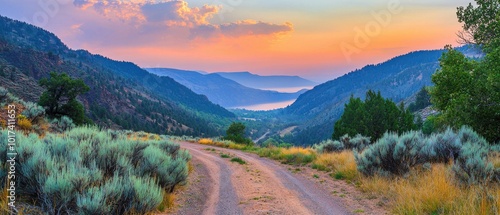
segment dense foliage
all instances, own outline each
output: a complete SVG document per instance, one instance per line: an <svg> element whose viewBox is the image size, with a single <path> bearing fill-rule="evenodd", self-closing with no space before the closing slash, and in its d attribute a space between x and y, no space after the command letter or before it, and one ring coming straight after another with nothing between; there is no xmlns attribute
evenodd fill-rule
<svg viewBox="0 0 500 215"><path fill-rule="evenodd" d="M226 132L226 137L225 135L224 139L232 141L236 143L244 144L249 145L253 145L253 143L251 139L245 137L245 130L246 126L243 123L239 122L233 122L229 127Z"/></svg>
<svg viewBox="0 0 500 215"><path fill-rule="evenodd" d="M16 148L18 155L16 162L16 193L23 197L22 201L33 203L47 214L125 214L136 213L143 214L153 211L162 203L164 194L173 192L174 187L185 181L188 175L188 168L187 163L190 159L190 155L185 151L180 149L178 145L156 135L137 134L134 138L132 134L119 131L101 130L91 127L77 127L63 134L47 134L43 139L33 134L28 135L16 134ZM0 175L5 176L7 170L6 155L8 135L7 130L0 130ZM0 177L0 185L4 187L6 177Z"/></svg>
<svg viewBox="0 0 500 215"><path fill-rule="evenodd" d="M50 72L50 79L44 78L40 80L39 84L47 89L41 96L38 104L46 108L46 112L49 117L58 118L65 116L70 117L76 124L80 125L90 120L85 117L85 113L83 105L76 99L78 95L88 92L90 88L81 80L74 80L64 73L58 74L54 72Z"/></svg>
<svg viewBox="0 0 500 215"><path fill-rule="evenodd" d="M408 108L411 112L415 112L423 109L431 105L432 104L430 98L430 96L427 89L424 86L417 94L414 102L409 105Z"/></svg>
<svg viewBox="0 0 500 215"><path fill-rule="evenodd" d="M359 98L355 98L351 96L349 103L346 104L344 112L340 119L335 124L332 138L337 139L346 134L353 136L357 134L371 137L372 142L378 139L386 132L391 131L401 133L415 128L415 125L413 121L413 114L402 105L398 108L395 103L388 99L384 99L381 95L380 92L376 93L370 90L366 94L366 98L364 102Z"/></svg>
<svg viewBox="0 0 500 215"><path fill-rule="evenodd" d="M468 125L482 135L489 141L494 143L500 141L500 134L498 125L500 124L500 27L500 3L497 1L487 1L477 0L477 7L470 5L466 8L460 7L457 13L460 22L464 23L464 32L470 36L466 41L480 44L486 54L483 60L478 61L469 59L463 54L455 50L448 46L447 51L440 59L441 69L432 77L435 87L431 89L432 102L436 108L442 112L441 118L445 123L455 127L464 125Z"/></svg>

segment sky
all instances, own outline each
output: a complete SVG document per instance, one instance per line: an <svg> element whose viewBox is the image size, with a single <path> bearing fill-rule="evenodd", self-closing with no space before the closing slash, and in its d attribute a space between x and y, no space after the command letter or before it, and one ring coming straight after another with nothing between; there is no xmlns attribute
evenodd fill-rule
<svg viewBox="0 0 500 215"><path fill-rule="evenodd" d="M472 0L309 0L104 0L0 0L0 15L27 22L53 32L72 49L83 49L118 60L132 61L142 67L165 67L210 72L247 71L262 75L297 75L319 82L329 80L366 65L380 63L396 56L418 50L440 49L448 44L457 45L455 34L462 28L456 17L456 7L466 5Z"/></svg>

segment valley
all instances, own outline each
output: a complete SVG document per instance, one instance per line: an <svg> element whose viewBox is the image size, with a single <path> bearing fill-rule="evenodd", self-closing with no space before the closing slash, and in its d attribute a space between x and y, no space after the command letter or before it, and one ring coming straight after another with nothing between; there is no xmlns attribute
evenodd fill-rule
<svg viewBox="0 0 500 215"><path fill-rule="evenodd" d="M0 8L0 194L0 214L167 215L283 214L288 215L396 214L407 215L499 215L500 209L500 0L464 2L372 2L368 3L327 1L307 2L296 0L280 2L258 0L210 2L180 0L144 1L49 0L28 4L13 0L5 0Z"/></svg>

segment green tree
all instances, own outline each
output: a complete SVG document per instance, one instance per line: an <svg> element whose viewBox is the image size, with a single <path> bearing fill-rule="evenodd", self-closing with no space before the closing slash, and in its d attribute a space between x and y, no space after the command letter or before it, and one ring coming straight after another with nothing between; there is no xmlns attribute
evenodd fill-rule
<svg viewBox="0 0 500 215"><path fill-rule="evenodd" d="M417 93L415 102L410 104L408 108L411 112L415 112L423 109L431 105L430 96L427 89L424 87Z"/></svg>
<svg viewBox="0 0 500 215"><path fill-rule="evenodd" d="M229 127L226 132L226 136L225 139L233 141L237 143L240 143L248 145L253 145L253 143L250 139L246 138L245 137L245 131L246 127L243 123L239 122L233 122Z"/></svg>
<svg viewBox="0 0 500 215"><path fill-rule="evenodd" d="M457 13L459 20L463 25L463 31L459 36L464 42L478 44L484 51L485 57L479 61L468 59L465 55L447 45L447 52L443 54L440 60L441 69L436 72L431 79L435 85L430 91L432 104L442 112L440 121L457 128L463 125L468 125L491 142L500 142L500 134L498 125L500 125L500 24L500 1L476 0L477 7L470 4L467 8L459 7Z"/></svg>
<svg viewBox="0 0 500 215"><path fill-rule="evenodd" d="M395 103L388 99L384 99L381 95L380 92L376 93L370 90L366 93L366 98L364 102L359 98L355 98L351 96L349 103L346 104L344 112L340 119L335 123L332 138L337 139L346 134L353 136L360 134L364 136L370 136L373 142L381 137L386 131L393 131L401 133L417 128L413 121L413 114L408 110L404 108L404 104L401 104L399 108Z"/></svg>
<svg viewBox="0 0 500 215"><path fill-rule="evenodd" d="M460 41L466 44L476 44L482 46L490 46L492 43L497 45L500 37L500 1L496 0L475 0L476 4L469 3L468 7L459 7L457 11L457 15L459 22L463 24L463 30L457 34L460 40Z"/></svg>
<svg viewBox="0 0 500 215"><path fill-rule="evenodd" d="M81 80L77 80L73 79L64 73L58 74L54 72L50 72L50 79L44 78L40 80L39 84L47 90L40 96L39 105L45 107L47 115L50 117L59 118L63 116L67 116L71 118L75 124L79 125L91 121L85 117L84 106L75 98L79 95L89 91L89 87Z"/></svg>

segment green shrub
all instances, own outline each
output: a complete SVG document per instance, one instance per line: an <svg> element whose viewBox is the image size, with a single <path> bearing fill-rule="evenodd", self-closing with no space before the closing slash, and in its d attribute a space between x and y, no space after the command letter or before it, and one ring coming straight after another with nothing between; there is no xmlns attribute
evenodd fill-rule
<svg viewBox="0 0 500 215"><path fill-rule="evenodd" d="M401 137L394 133L387 133L374 144L368 147L361 153L355 151L354 153L358 169L363 174L372 176L372 175L377 174L386 176L395 175L404 175L408 173L411 167L419 163L420 159L420 150L423 144L423 136L421 132L412 131L404 134Z"/></svg>
<svg viewBox="0 0 500 215"><path fill-rule="evenodd" d="M16 181L18 185L16 192L19 196L23 196L23 201L33 202L47 214L113 214L136 213L143 214L153 211L163 200L163 194L172 192L176 186L185 182L188 174L188 168L187 163L191 158L187 151L179 149L179 146L167 140L129 140L125 132L103 131L93 127L78 127L61 134L53 134L49 133L42 139L33 134L28 136L17 134L17 147L18 159L16 165ZM0 130L0 157L2 161L6 160L7 130ZM0 175L5 173L4 165Z"/></svg>
<svg viewBox="0 0 500 215"><path fill-rule="evenodd" d="M236 162L243 165L244 164L246 164L246 162L242 159L238 157L235 157L230 160L232 162Z"/></svg>
<svg viewBox="0 0 500 215"><path fill-rule="evenodd" d="M361 134L357 134L354 138L348 137L350 136L346 134L340 138L340 142L344 144L345 149L354 149L360 151L365 150L363 149L371 144L370 138L368 137L362 136Z"/></svg>
<svg viewBox="0 0 500 215"><path fill-rule="evenodd" d="M26 116L29 119L33 121L34 120L38 118L43 116L45 113L45 109L37 104L35 103L29 102L27 102L24 104L25 110L23 110L22 115Z"/></svg>
<svg viewBox="0 0 500 215"><path fill-rule="evenodd" d="M319 153L324 153L339 152L344 150L345 149L344 144L338 141L335 141L328 139L314 146L314 149Z"/></svg>
<svg viewBox="0 0 500 215"><path fill-rule="evenodd" d="M409 172L412 167L420 165L427 169L431 162L447 163L453 161L453 171L457 179L463 185L486 184L493 180L500 181L500 170L494 168L492 164L488 162L488 154L490 150L496 148L490 146L485 139L481 137L469 127L464 126L457 133L449 128L442 133L435 134L424 139L423 133L414 131L406 133L401 136L391 133L387 133L378 141L374 144L368 147L362 152L355 151L355 157L358 169L362 173L366 175L398 176L405 175Z"/></svg>
<svg viewBox="0 0 500 215"><path fill-rule="evenodd" d="M2 103L6 102L6 101L8 97L8 90L3 87L0 87L0 103Z"/></svg>
<svg viewBox="0 0 500 215"><path fill-rule="evenodd" d="M458 131L457 138L463 145L459 152L459 154L456 158L452 169L453 169L455 175L459 182L465 185L480 184L486 184L495 178L495 170L492 164L488 162L488 154L490 150L490 146L485 139L481 137L469 127L464 126Z"/></svg>
<svg viewBox="0 0 500 215"><path fill-rule="evenodd" d="M75 127L75 125L71 119L72 118L70 118L66 116L62 116L61 118L57 119L53 119L51 122L51 126L53 129L54 130L58 132L63 132L71 129Z"/></svg>

